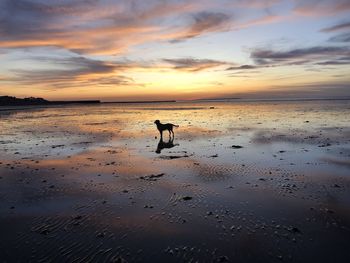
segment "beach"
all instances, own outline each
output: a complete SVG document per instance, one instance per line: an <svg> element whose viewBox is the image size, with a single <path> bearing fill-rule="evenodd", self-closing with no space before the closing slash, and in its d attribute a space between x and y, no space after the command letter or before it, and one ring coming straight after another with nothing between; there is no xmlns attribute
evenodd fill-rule
<svg viewBox="0 0 350 263"><path fill-rule="evenodd" d="M129 104L72 105L37 108L33 107L4 109L0 111L0 261L5 262L315 262L346 262L350 257L349 245L350 235L350 100L306 100L301 101L211 101ZM155 119L176 124L174 139L169 139L165 130L162 142L154 123Z"/></svg>

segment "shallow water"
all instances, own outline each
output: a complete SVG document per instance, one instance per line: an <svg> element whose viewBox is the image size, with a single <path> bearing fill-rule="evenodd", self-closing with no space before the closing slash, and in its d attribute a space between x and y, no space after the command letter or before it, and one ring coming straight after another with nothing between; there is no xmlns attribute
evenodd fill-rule
<svg viewBox="0 0 350 263"><path fill-rule="evenodd" d="M328 262L345 261L350 255L347 246L350 240L350 101L294 101L290 102L219 102L152 104L106 104L91 106L72 106L0 111L0 228L2 235L0 242L0 260L5 261L82 261L176 262L180 261L221 262L312 261ZM175 140L169 141L166 133L162 144L154 124L155 119L180 125L175 131Z"/></svg>

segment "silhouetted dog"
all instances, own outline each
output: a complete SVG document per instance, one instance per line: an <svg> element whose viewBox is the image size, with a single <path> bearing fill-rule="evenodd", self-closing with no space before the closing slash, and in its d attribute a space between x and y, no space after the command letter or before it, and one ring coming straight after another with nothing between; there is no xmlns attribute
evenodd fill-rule
<svg viewBox="0 0 350 263"><path fill-rule="evenodd" d="M162 150L166 148L167 149L169 149L179 145L180 144L175 144L173 143L174 139L175 138L169 138L169 141L168 142L164 142L162 138L160 138L157 148L156 153L160 154Z"/></svg>
<svg viewBox="0 0 350 263"><path fill-rule="evenodd" d="M178 127L180 126L169 123L163 124L159 122L161 121L157 120L154 122L157 126L158 131L159 130L161 138L162 138L163 134L163 131L168 130L169 132L169 137L171 137L171 133L174 137L173 127Z"/></svg>

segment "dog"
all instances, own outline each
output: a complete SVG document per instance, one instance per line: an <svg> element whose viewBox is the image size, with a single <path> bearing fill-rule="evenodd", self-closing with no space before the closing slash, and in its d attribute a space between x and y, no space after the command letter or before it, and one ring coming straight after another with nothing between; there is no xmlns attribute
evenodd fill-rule
<svg viewBox="0 0 350 263"><path fill-rule="evenodd" d="M163 124L158 120L157 119L154 123L156 124L157 128L160 133L161 138L163 138L163 131L168 130L169 134L169 137L171 137L171 134L174 138L174 134L173 127L179 127L179 125L177 125L170 123Z"/></svg>

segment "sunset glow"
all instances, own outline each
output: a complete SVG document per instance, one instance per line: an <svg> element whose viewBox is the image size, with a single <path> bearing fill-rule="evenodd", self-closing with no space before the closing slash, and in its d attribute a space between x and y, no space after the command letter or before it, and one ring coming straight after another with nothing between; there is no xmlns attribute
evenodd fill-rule
<svg viewBox="0 0 350 263"><path fill-rule="evenodd" d="M0 94L21 97L35 96L55 100L86 99L99 99L105 101L125 100L192 99L229 97L252 98L317 98L350 96L350 19L350 2L346 0L271 0L259 1L225 0L214 1L204 0L158 0L140 1L102 0L54 1L32 0L5 0L0 2Z"/></svg>

